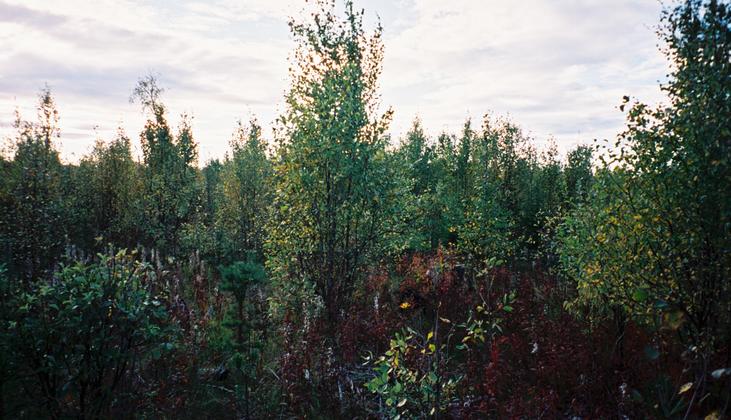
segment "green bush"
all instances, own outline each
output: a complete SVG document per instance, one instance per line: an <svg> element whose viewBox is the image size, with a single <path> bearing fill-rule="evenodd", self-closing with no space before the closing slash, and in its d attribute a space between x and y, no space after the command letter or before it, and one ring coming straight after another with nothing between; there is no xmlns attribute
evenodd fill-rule
<svg viewBox="0 0 731 420"><path fill-rule="evenodd" d="M86 264L78 263L61 268L50 282L38 282L25 289L12 290L4 323L12 340L9 372L22 388L35 390L28 403L54 418L72 416L97 418L106 414L115 400L115 392L133 366L145 358L159 357L161 350L171 345L164 344L165 330L161 325L167 315L164 303L149 290L151 272L146 265L135 261L123 251L114 256L99 256L99 262ZM19 415L34 415L19 407Z"/></svg>

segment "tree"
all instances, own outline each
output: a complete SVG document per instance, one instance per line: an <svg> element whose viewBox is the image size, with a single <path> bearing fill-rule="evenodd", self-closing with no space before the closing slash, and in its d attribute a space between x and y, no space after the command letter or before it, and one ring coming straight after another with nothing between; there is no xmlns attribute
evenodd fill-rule
<svg viewBox="0 0 731 420"><path fill-rule="evenodd" d="M227 246L226 254L229 261L243 260L249 251L254 250L259 260L264 258L265 227L268 217L272 194L271 190L273 170L266 153L266 142L261 136L261 128L256 120L252 119L247 128L240 122L231 142L231 155L224 163L221 176L222 180L222 200L217 217L219 228L225 233Z"/></svg>
<svg viewBox="0 0 731 420"><path fill-rule="evenodd" d="M219 211L220 206L222 202L222 187L221 189L222 179L223 165L219 159L213 159L206 164L202 171L204 182L204 197L203 201L204 205L203 212L205 216L204 219L206 225L211 226L215 223L215 218Z"/></svg>
<svg viewBox="0 0 731 420"><path fill-rule="evenodd" d="M165 338L164 329L159 326L166 319L166 310L159 298L150 292L148 283L153 275L148 266L136 262L123 251L113 256L104 256L97 262L86 264L78 263L60 268L55 281L37 281L29 289L12 288L9 301L10 313L2 321L11 338L11 379L16 386L31 390L30 401L26 401L31 416L94 418L107 417L117 389L134 363L140 363L157 351Z"/></svg>
<svg viewBox="0 0 731 420"><path fill-rule="evenodd" d="M688 360L694 368L693 388L688 413L705 391L711 354L731 342L731 288L728 281L731 270L731 237L728 232L731 221L731 159L731 32L731 11L726 3L710 1L687 1L666 12L659 32L666 44L665 52L673 66L668 83L662 87L669 97L669 104L654 109L636 101L627 114L627 128L606 156L605 165L592 189L591 200L579 208L566 220L562 236L564 265L569 276L576 281L578 294L575 305L597 309L608 308L650 325L657 323L676 331L688 347ZM706 405L714 404L713 399L703 397Z"/></svg>
<svg viewBox="0 0 731 420"><path fill-rule="evenodd" d="M89 252L100 251L101 247L109 243L130 247L137 245L142 239L138 225L141 218L139 214L139 199L140 187L137 166L132 157L130 139L120 130L115 139L108 143L97 141L91 153L83 158L77 167L71 166L72 175L68 183L71 190L68 194L72 204L69 212L77 217L71 227L75 232L69 235L72 243L79 246Z"/></svg>
<svg viewBox="0 0 731 420"><path fill-rule="evenodd" d="M467 199L464 224L458 228L460 241L458 246L465 255L470 265L476 267L490 260L489 265L504 263L515 254L517 240L514 228L518 200L516 192L517 187L516 170L518 158L518 147L524 140L518 127L506 121L494 121L486 115L482 132L472 145L473 156L470 167L472 182L472 188Z"/></svg>
<svg viewBox="0 0 731 420"><path fill-rule="evenodd" d="M8 195L5 200L7 218L3 218L1 229L11 251L7 262L11 277L21 277L27 281L44 275L52 268L63 250L65 230L62 221L64 213L64 204L60 182L62 168L54 142L59 136L58 113L50 91L47 87L40 93L38 109L38 122L34 123L21 120L20 115L16 114L15 128L19 131L15 142L15 156L8 168L8 175L4 189Z"/></svg>
<svg viewBox="0 0 731 420"><path fill-rule="evenodd" d="M434 147L430 144L418 118L413 121L412 127L395 152L399 167L403 173L403 177L399 182L404 182L409 190L407 195L403 197L405 201L406 213L409 217L408 224L410 226L409 231L408 248L415 250L428 250L436 248L440 238L441 216L437 201L436 192L437 175L434 171L435 155Z"/></svg>
<svg viewBox="0 0 731 420"><path fill-rule="evenodd" d="M363 13L354 11L352 2L346 1L344 20L336 15L334 2L320 0L317 11L307 23L290 22L290 27L298 44L292 65L292 85L286 96L287 110L279 120L276 174L278 179L267 248L269 255L267 264L279 285L275 299L282 308L297 311L302 302L297 296L309 292L309 302L322 302L329 325L334 325L348 305L350 295L367 270L368 264L377 258L376 252L385 240L390 193L388 168L384 166L385 156L384 132L390 120L391 110L379 115L377 84L383 53L380 25L370 36L365 33L362 22Z"/></svg>
<svg viewBox="0 0 731 420"><path fill-rule="evenodd" d="M164 252L175 255L180 251L180 233L185 224L193 220L198 211L200 197L197 167L197 146L193 137L190 118L183 114L177 138L173 135L165 117L166 110L160 98L162 91L153 75L139 80L130 100L138 100L148 113L148 119L140 136L143 154L143 180L142 209L146 225L146 245L155 247Z"/></svg>
<svg viewBox="0 0 731 420"><path fill-rule="evenodd" d="M260 341L262 332L265 327L262 322L261 312L257 313L255 303L255 296L252 296L258 287L261 287L266 279L264 267L256 261L258 255L252 250L247 256L245 261L238 261L229 266L220 267L222 289L232 295L234 301L232 313L226 325L234 332L232 362L237 372L243 381L243 389L237 388L237 395L243 402L243 408L244 418L251 418L252 409L251 404L251 390L256 379L257 362L260 358L260 349L257 345Z"/></svg>
<svg viewBox="0 0 731 420"><path fill-rule="evenodd" d="M521 195L521 219L520 223L523 227L523 247L528 257L533 257L547 245L543 242L553 236L549 232L553 227L553 220L563 213L567 199L565 176L563 167L558 157L558 151L555 143L551 142L548 147L540 153L538 159L529 162L527 170L523 177L528 178Z"/></svg>
<svg viewBox="0 0 731 420"><path fill-rule="evenodd" d="M568 153L566 165L564 169L567 194L568 202L575 203L586 199L592 184L593 173L592 166L593 149L589 146L581 145L572 150Z"/></svg>

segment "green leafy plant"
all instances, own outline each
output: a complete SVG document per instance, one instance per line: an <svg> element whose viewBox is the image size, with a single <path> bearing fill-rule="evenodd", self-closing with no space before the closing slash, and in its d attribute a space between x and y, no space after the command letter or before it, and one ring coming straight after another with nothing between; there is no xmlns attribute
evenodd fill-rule
<svg viewBox="0 0 731 420"><path fill-rule="evenodd" d="M232 309L224 325L233 332L230 360L242 385L236 384L235 390L237 398L241 403L241 410L245 418L251 418L252 399L251 392L255 382L258 362L261 358L260 348L261 344L257 339L261 334L263 327L261 320L261 310L257 313L255 305L256 301L253 295L266 279L266 274L263 266L256 261L255 251L250 251L246 261L239 261L227 266L220 268L223 290L231 294L234 300Z"/></svg>
<svg viewBox="0 0 731 420"><path fill-rule="evenodd" d="M375 376L365 385L371 392L380 396L383 404L381 411L388 416L395 419L404 418L425 418L445 410L453 399L460 377L442 378L440 374L440 363L445 363L437 357L437 351L443 351L447 344L442 344L438 349L432 330L422 337L412 329L408 328L398 333L390 340L389 350L373 362ZM365 363L371 363L370 359Z"/></svg>
<svg viewBox="0 0 731 420"><path fill-rule="evenodd" d="M39 281L26 290L14 289L6 327L12 338L12 370L15 374L13 379L23 384L30 383L39 393L38 397L43 411L52 417L73 416L97 418L107 414L116 397L115 392L133 366L147 359L160 357L164 351L173 347L166 339L166 308L163 300L150 291L152 274L147 265L134 261L133 256L121 251L113 256L100 255L98 262L86 264L80 263L62 267L51 282Z"/></svg>

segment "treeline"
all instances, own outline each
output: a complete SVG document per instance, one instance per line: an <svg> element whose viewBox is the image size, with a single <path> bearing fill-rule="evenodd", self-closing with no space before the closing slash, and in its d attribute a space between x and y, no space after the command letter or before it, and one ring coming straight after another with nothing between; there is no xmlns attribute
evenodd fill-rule
<svg viewBox="0 0 731 420"><path fill-rule="evenodd" d="M143 155L137 159L123 130L72 165L59 161L58 111L48 88L40 94L37 122L16 118L12 152L0 160L0 244L2 248L0 356L0 417L220 417L224 418L303 417L683 417L728 415L731 390L730 173L731 121L731 10L721 1L687 1L665 12L659 32L672 68L665 90L670 102L656 109L626 97L627 129L613 144L577 147L561 160L554 144L540 151L515 122L488 114L478 123L467 120L459 133L426 134L418 118L399 142L386 135L393 110L380 111L378 83L383 55L381 27L369 33L350 1L341 17L332 2L322 1L310 19L289 23L297 46L291 62L291 84L272 139L264 139L258 121L238 122L225 158L200 165L190 116L183 115L177 129L169 126L161 88L153 76L141 79L131 95L148 116L139 138Z"/></svg>

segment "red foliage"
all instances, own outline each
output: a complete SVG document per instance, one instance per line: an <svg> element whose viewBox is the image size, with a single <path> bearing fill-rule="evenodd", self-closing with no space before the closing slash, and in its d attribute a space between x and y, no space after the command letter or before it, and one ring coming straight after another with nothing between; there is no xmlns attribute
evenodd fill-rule
<svg viewBox="0 0 731 420"><path fill-rule="evenodd" d="M360 357L368 353L378 355L385 351L393 334L407 325L427 332L434 327L436 310L453 325L466 322L470 309L483 304L503 317L502 332L493 339L464 353L453 351L442 372L446 376L464 376L459 386L460 398L448 411L455 418L561 418L577 416L582 418L641 417L647 414L632 398L631 390L647 388L657 377L658 367L646 357L645 348L652 341L644 330L629 322L620 332L611 324L592 329L588 323L569 314L563 308L564 298L556 286L556 279L540 271L514 272L504 266L479 275L466 274L454 256L440 250L432 255L414 254L403 257L392 272L381 270L373 272L352 298L350 306L335 328L336 344L324 339L333 332L320 325L311 326L303 340L285 335L281 373L289 406L299 415L307 415L309 409L341 416L345 413L363 414L351 399L363 398L362 384L351 387L350 395L338 400L348 374L357 371L364 375ZM663 360L662 369L675 377L681 374L682 364L679 360ZM517 292L512 311L503 311L502 297L511 291ZM307 371L318 379L304 379ZM343 408L342 404L351 404L352 412ZM318 396L327 400L314 401Z"/></svg>
<svg viewBox="0 0 731 420"><path fill-rule="evenodd" d="M624 349L620 350L616 332L609 329L589 331L587 324L567 314L553 301L555 279L534 272L527 276L510 276L502 269L495 277L499 282L517 281L517 298L504 326L504 335L489 345L490 358L481 364L479 360L471 360L469 373L465 380L465 386L479 390L476 394L481 395L474 404L469 404L460 414L467 417L495 416L501 418L531 418L536 417L559 418L577 416L584 418L602 418L636 414L636 408L630 398L629 390L649 379L637 373L651 369L643 352L649 337L638 328L630 324L624 333Z"/></svg>

